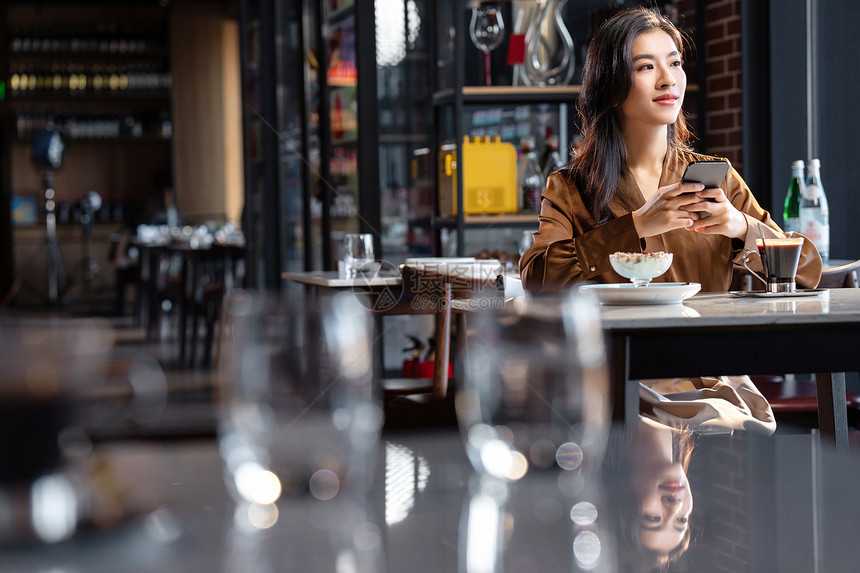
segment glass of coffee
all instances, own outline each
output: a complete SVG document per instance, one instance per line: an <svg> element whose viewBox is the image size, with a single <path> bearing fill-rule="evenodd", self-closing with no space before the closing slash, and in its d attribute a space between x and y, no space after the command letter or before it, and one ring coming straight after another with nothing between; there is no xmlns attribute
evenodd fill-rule
<svg viewBox="0 0 860 573"><path fill-rule="evenodd" d="M764 272L764 276L752 270L748 265L749 258L753 255L753 251L746 251L742 261L744 266L748 271L765 285L767 293L790 293L796 291L795 278L803 246L803 237L789 237L787 238L757 239L756 244Z"/></svg>

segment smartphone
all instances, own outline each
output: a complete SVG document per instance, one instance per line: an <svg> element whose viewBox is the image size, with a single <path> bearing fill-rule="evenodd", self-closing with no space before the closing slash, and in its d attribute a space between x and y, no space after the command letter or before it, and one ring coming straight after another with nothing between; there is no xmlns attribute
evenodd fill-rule
<svg viewBox="0 0 860 573"><path fill-rule="evenodd" d="M695 161L688 164L682 177L682 182L691 182L702 183L705 188L720 188L728 173L729 163L724 160L706 160L704 161ZM711 214L705 211L698 212L703 219Z"/></svg>
<svg viewBox="0 0 860 573"><path fill-rule="evenodd" d="M693 182L702 183L707 188L717 188L721 186L728 173L729 165L727 161L723 160L692 161L687 167L682 178L682 182Z"/></svg>

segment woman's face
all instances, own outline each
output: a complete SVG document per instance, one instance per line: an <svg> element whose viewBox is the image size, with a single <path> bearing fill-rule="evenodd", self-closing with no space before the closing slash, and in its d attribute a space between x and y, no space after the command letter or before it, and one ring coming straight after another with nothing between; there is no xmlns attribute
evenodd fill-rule
<svg viewBox="0 0 860 573"><path fill-rule="evenodd" d="M640 502L639 527L640 542L645 548L663 553L667 553L678 547L685 535L693 505L693 501L686 473L679 462L669 464L648 464L644 467L636 468L631 480L631 484Z"/></svg>
<svg viewBox="0 0 860 573"><path fill-rule="evenodd" d="M626 99L620 106L621 115L625 124L668 125L675 122L680 112L686 87L686 75L682 67L680 52L669 34L661 30L653 30L639 34L633 41L631 51L633 65L632 86Z"/></svg>

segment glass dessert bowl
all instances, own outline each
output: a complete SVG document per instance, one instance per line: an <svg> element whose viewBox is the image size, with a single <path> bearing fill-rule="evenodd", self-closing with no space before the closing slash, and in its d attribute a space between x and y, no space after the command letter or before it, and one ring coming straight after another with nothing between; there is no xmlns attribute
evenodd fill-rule
<svg viewBox="0 0 860 573"><path fill-rule="evenodd" d="M673 254L661 251L656 252L642 252L638 253L624 252L617 252L609 255L611 266L618 274L630 280L634 286L647 286L655 278L665 273L671 265L673 260Z"/></svg>

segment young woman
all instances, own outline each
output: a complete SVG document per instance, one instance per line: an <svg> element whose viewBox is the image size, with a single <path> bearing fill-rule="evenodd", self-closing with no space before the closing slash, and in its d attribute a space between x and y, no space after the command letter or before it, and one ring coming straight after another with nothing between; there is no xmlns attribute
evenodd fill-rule
<svg viewBox="0 0 860 573"><path fill-rule="evenodd" d="M681 111L686 85L681 34L668 19L649 9L637 8L621 12L601 24L588 49L578 109L582 125L582 143L568 167L550 176L541 201L540 225L531 246L519 261L524 287L531 293L554 292L581 281L608 283L629 282L611 269L608 255L614 252L666 251L674 254L673 265L657 282L701 282L703 292L726 292L731 284L733 261L739 261L745 250L756 251L755 239L784 237L766 210L762 209L739 174L732 167L721 188L704 189L701 184L680 182L687 163L710 158L691 152L687 142L690 136ZM653 418L682 419L694 425L703 423L739 429L750 424L771 432L776 428L769 406L746 376L692 381L664 381L643 387L643 399L652 405ZM821 273L822 261L811 241L805 239L796 281L804 287L816 287ZM719 384L729 384L733 389L729 402L720 397L704 403L698 399L714 395ZM666 393L698 391L684 395L687 405L669 404L666 412ZM719 420L724 415L739 414L738 420ZM757 257L751 257L751 266L761 267Z"/></svg>

